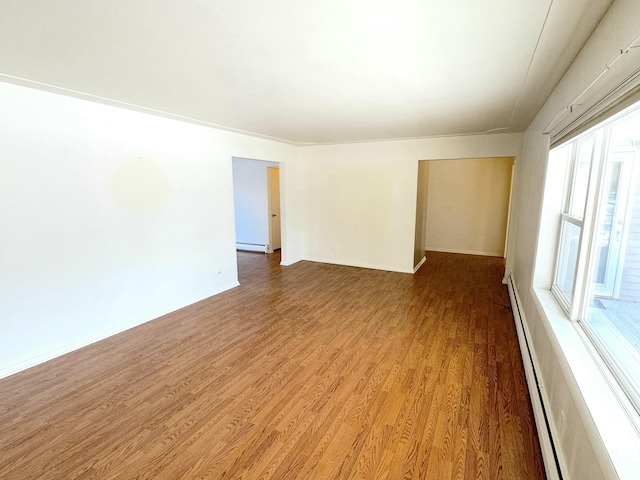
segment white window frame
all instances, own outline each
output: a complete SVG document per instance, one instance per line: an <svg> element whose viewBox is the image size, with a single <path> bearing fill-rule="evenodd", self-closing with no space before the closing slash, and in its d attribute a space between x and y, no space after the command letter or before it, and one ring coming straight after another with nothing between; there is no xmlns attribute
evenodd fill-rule
<svg viewBox="0 0 640 480"><path fill-rule="evenodd" d="M556 246L554 274L551 289L557 300L572 321L579 321L584 310L584 300L588 286L589 260L592 233L595 227L597 200L600 189L600 178L604 160L605 148L607 144L604 138L605 134L604 130L608 131L610 121L605 126L601 125L570 141L572 145L570 153L570 169L565 188L563 206L559 219L558 240ZM571 298L566 298L561 289L556 283L560 267L560 243L565 222L581 228L578 243L578 249ZM570 214L571 194L575 184L575 178L579 151L577 145L593 136L594 142L591 154L591 160L585 202L585 208L582 218Z"/></svg>
<svg viewBox="0 0 640 480"><path fill-rule="evenodd" d="M555 262L551 287L551 291L555 299L565 312L569 320L577 324L589 342L589 347L596 352L611 373L619 387L625 394L635 410L635 414L631 415L635 422L636 429L640 429L638 418L640 411L640 396L627 385L623 375L619 371L588 326L582 321L586 315L589 289L595 266L592 257L594 253L594 234L601 204L598 200L602 194L606 170L607 150L611 129L618 120L640 109L640 102L632 107L612 116L580 135L562 144L553 147L554 149L570 145L568 172L563 195L562 210L559 214L559 225L556 243ZM580 228L578 248L571 298L566 298L557 281L562 266L560 261L563 226L567 223ZM594 139L583 218L570 214L571 193L575 185L575 178L578 159L579 144L593 135Z"/></svg>

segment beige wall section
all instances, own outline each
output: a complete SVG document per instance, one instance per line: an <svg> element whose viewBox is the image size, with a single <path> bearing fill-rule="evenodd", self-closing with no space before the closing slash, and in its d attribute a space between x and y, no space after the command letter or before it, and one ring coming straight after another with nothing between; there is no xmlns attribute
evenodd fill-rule
<svg viewBox="0 0 640 480"><path fill-rule="evenodd" d="M416 205L416 223L415 232L414 255L414 269L418 266L425 256L426 244L426 219L428 203L429 161L418 161L418 179Z"/></svg>
<svg viewBox="0 0 640 480"><path fill-rule="evenodd" d="M518 156L522 147L522 133L405 140L307 147L301 149L300 166L303 170L304 194L300 207L304 212L304 259L308 260L412 273L414 269L416 206L419 161L445 159L511 157Z"/></svg>
<svg viewBox="0 0 640 480"><path fill-rule="evenodd" d="M426 249L430 250L483 255L504 256L509 203L513 157L500 157L434 161L430 162L428 189L428 204L426 220Z"/></svg>

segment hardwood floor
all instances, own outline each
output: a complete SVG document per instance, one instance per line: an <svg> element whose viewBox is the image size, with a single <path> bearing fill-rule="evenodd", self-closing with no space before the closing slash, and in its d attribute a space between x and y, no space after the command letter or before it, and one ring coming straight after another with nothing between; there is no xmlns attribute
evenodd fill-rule
<svg viewBox="0 0 640 480"><path fill-rule="evenodd" d="M240 253L239 266L241 286L101 342L0 381L0 478L5 479L143 479L418 479L543 479L544 472L511 314L498 304L508 304L505 286L501 284L503 259L428 252L427 261L416 275L411 275L305 262L280 268L278 255Z"/></svg>

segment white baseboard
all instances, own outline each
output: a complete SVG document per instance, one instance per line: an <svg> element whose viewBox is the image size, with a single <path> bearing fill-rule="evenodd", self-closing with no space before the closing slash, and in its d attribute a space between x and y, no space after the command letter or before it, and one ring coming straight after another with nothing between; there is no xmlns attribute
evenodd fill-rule
<svg viewBox="0 0 640 480"><path fill-rule="evenodd" d="M300 258L296 259L281 259L281 261L280 265L283 266L290 266L303 260Z"/></svg>
<svg viewBox="0 0 640 480"><path fill-rule="evenodd" d="M378 270L389 271L401 273L407 273L412 274L414 273L413 268L408 270L383 265L379 265L365 264L354 262L340 262L333 260L326 259L315 257L307 257L303 259L305 260L320 263L348 266L362 268Z"/></svg>
<svg viewBox="0 0 640 480"><path fill-rule="evenodd" d="M426 251L431 251L447 253L452 253L472 255L486 256L499 257L503 257L503 253L481 251L463 250L443 248L426 247Z"/></svg>

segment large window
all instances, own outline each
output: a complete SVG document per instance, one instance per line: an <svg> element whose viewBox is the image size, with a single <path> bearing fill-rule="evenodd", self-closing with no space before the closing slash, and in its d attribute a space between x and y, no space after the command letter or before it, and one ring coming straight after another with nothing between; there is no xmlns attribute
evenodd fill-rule
<svg viewBox="0 0 640 480"><path fill-rule="evenodd" d="M552 290L571 320L579 322L640 413L640 103L630 108L567 143L552 150L550 161L566 163L566 182L563 208L559 217L560 223L555 272Z"/></svg>

